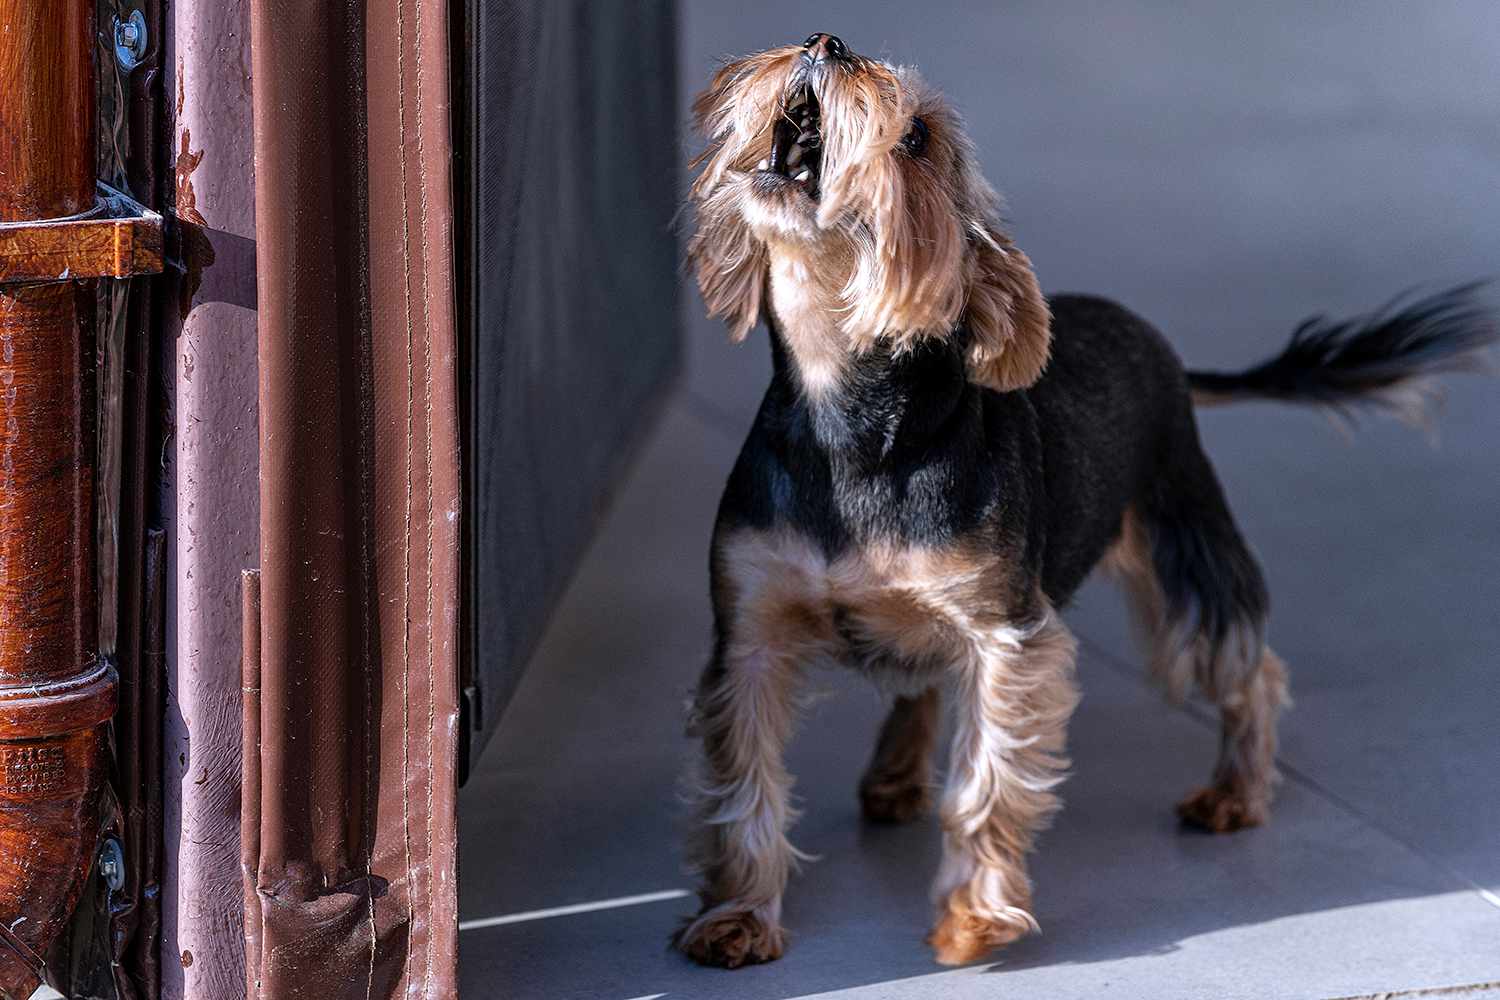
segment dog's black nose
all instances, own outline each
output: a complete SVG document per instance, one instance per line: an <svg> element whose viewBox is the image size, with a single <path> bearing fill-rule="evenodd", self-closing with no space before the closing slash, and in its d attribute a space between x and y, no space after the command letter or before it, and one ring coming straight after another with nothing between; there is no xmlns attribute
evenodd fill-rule
<svg viewBox="0 0 1500 1000"><path fill-rule="evenodd" d="M835 35L819 32L808 37L804 44L804 59L810 63L815 64L830 60L838 61L848 56L848 49L844 42Z"/></svg>

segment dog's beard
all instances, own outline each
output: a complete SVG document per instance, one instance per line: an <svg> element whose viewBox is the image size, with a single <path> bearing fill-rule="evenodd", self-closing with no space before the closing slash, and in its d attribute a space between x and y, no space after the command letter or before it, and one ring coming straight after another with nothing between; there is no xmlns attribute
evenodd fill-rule
<svg viewBox="0 0 1500 1000"><path fill-rule="evenodd" d="M838 232L821 229L817 220L817 206L814 194L808 190L806 181L796 181L764 171L742 175L729 183L725 196L734 202L733 209L757 238L771 244L787 244L810 247L836 236Z"/></svg>

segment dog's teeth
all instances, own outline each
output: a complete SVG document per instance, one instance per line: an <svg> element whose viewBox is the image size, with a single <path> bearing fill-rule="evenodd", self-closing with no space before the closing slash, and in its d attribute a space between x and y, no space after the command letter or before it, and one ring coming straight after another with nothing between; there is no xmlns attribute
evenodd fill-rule
<svg viewBox="0 0 1500 1000"><path fill-rule="evenodd" d="M758 170L764 171L769 169L769 159L761 159L757 165Z"/></svg>
<svg viewBox="0 0 1500 1000"><path fill-rule="evenodd" d="M807 181L810 177L810 168L804 168L801 172L796 175L795 180L800 181Z"/></svg>

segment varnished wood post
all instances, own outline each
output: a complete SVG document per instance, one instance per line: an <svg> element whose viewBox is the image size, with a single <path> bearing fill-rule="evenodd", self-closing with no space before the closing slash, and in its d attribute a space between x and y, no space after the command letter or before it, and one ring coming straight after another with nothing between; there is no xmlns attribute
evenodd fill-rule
<svg viewBox="0 0 1500 1000"><path fill-rule="evenodd" d="M65 217L89 211L95 204L95 101L93 56L93 4L77 0L37 3L32 0L0 0L0 221L11 222Z"/></svg>
<svg viewBox="0 0 1500 1000"><path fill-rule="evenodd" d="M39 960L68 920L91 868L99 829L99 793L103 781L108 720L114 712L115 674L96 654L94 547L94 389L91 284L74 280L66 268L50 282L0 284L0 929L0 997L27 997L37 985ZM94 25L92 0L0 0L0 223L24 223L75 217L97 211L94 165Z"/></svg>

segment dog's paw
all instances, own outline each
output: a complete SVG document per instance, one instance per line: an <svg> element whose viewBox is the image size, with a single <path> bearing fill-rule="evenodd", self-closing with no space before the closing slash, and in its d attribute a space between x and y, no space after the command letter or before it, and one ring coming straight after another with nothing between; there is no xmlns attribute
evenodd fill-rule
<svg viewBox="0 0 1500 1000"><path fill-rule="evenodd" d="M700 964L731 969L744 965L768 962L780 958L785 948L785 934L780 926L767 920L752 910L728 909L721 905L707 910L682 928L674 939L674 946Z"/></svg>
<svg viewBox="0 0 1500 1000"><path fill-rule="evenodd" d="M867 821L878 823L906 823L925 815L932 806L932 794L928 783L909 779L880 779L868 778L861 783L859 792L863 815Z"/></svg>
<svg viewBox="0 0 1500 1000"><path fill-rule="evenodd" d="M1253 800L1239 790L1217 786L1210 786L1196 791L1185 798L1175 808L1183 824L1214 833L1226 833L1260 825L1268 819L1268 810L1264 803Z"/></svg>
<svg viewBox="0 0 1500 1000"><path fill-rule="evenodd" d="M950 907L927 937L926 942L934 950L934 958L939 964L953 966L968 964L982 958L990 952L1013 942L1036 929L1036 922L1027 911L1014 907L1008 908L1003 920L983 917L966 910Z"/></svg>

